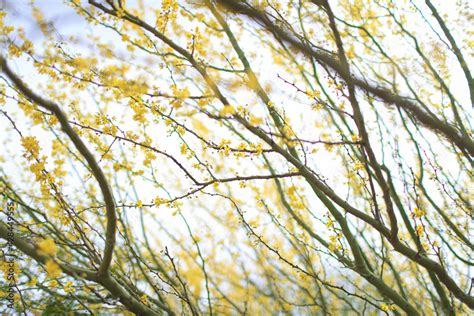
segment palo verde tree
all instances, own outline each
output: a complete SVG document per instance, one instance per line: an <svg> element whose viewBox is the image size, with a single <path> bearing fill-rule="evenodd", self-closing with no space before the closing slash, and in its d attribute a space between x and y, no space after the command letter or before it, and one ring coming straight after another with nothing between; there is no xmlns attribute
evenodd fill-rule
<svg viewBox="0 0 474 316"><path fill-rule="evenodd" d="M0 184L3 200L0 227L3 275L1 280L2 314L51 315L79 314L118 315L338 315L351 314L465 315L474 310L471 184L474 147L471 124L474 87L470 65L473 55L473 31L468 29L473 13L468 1L409 0L182 0L92 0L6 1L0 14L0 95L1 145Z"/></svg>

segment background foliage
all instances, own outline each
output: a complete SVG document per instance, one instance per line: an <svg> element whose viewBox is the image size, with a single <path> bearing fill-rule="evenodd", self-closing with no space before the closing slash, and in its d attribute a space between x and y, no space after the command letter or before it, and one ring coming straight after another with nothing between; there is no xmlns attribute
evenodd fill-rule
<svg viewBox="0 0 474 316"><path fill-rule="evenodd" d="M195 315L340 314L467 314L474 306L472 271L472 159L474 152L471 123L474 88L470 67L473 43L469 2L360 0L265 1L199 0L182 1L54 0L6 2L0 14L2 56L0 94L2 120L0 182L4 198L17 204L15 215L16 278L17 290L15 308L28 314L78 313L83 314ZM3 260L2 297L8 292L8 264ZM6 217L1 214L0 237L7 239ZM3 305L3 313L13 312Z"/></svg>

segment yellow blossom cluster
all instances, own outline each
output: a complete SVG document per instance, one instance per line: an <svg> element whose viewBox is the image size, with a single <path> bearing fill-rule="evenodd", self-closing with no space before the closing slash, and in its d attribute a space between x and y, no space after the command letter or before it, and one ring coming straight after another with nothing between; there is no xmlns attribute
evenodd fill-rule
<svg viewBox="0 0 474 316"><path fill-rule="evenodd" d="M41 253L45 255L51 256L55 256L58 251L58 249L53 239L49 238L45 239L44 239L38 243L38 248Z"/></svg>
<svg viewBox="0 0 474 316"><path fill-rule="evenodd" d="M45 264L45 269L47 273L48 277L53 278L57 278L61 275L62 271L59 265L52 259L48 259Z"/></svg>
<svg viewBox="0 0 474 316"><path fill-rule="evenodd" d="M426 211L420 208L416 207L413 209L413 213L414 217L419 218L424 217L422 216L426 215Z"/></svg>
<svg viewBox="0 0 474 316"><path fill-rule="evenodd" d="M26 151L25 156L28 160L37 159L39 155L40 148L38 140L33 136L24 136L26 137L22 137L21 141L22 145Z"/></svg>
<svg viewBox="0 0 474 316"><path fill-rule="evenodd" d="M381 310L385 311L386 312L391 311L395 311L396 309L396 305L392 304L386 304L384 303L380 305Z"/></svg>
<svg viewBox="0 0 474 316"><path fill-rule="evenodd" d="M340 239L342 236L342 234L340 233L338 234L329 236L329 240L330 239L328 247L330 251L334 252L342 249L342 245L341 244Z"/></svg>

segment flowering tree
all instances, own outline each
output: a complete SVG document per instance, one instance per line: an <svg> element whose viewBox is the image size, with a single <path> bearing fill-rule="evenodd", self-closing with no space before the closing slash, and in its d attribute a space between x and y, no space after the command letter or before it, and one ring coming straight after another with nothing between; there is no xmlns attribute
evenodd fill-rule
<svg viewBox="0 0 474 316"><path fill-rule="evenodd" d="M211 0L180 1L70 0L32 3L24 1L6 2L0 16L2 53L0 58L2 141L0 185L4 199L0 225L3 247L2 313L61 314L65 313L162 315L283 314L465 314L474 308L472 269L472 209L469 189L474 152L470 112L474 99L474 85L468 63L472 60L472 32L464 30L471 14L468 0L447 5L443 1Z"/></svg>

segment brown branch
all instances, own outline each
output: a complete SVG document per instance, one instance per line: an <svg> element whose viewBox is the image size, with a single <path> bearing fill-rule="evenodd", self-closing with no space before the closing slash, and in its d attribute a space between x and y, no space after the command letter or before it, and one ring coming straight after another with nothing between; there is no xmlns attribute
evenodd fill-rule
<svg viewBox="0 0 474 316"><path fill-rule="evenodd" d="M101 189L106 207L106 214L107 218L105 247L103 257L98 272L98 276L107 275L111 264L115 243L116 223L115 202L112 191L104 174L93 155L69 123L66 115L57 104L43 98L32 91L26 85L9 67L4 57L0 55L0 68L15 85L21 93L25 95L26 97L40 106L52 112L57 118L61 125L62 130L66 133L77 149L86 160Z"/></svg>
<svg viewBox="0 0 474 316"><path fill-rule="evenodd" d="M113 278L108 274L99 275L94 271L77 267L61 262L57 262L63 272L70 276L74 277L76 279L83 279L100 284L106 289L115 297L119 299L121 303L131 311L139 315L158 315L158 314L143 304L129 293ZM15 236L13 240L13 245L19 250L37 262L43 264L45 264L49 257L43 255L38 252L36 247L32 243L17 236ZM0 223L0 238L7 239L9 231L8 230L4 223Z"/></svg>
<svg viewBox="0 0 474 316"><path fill-rule="evenodd" d="M352 75L348 73L339 60L327 53L316 49L306 43L299 40L275 24L264 11L258 10L240 1L226 0L218 0L218 2L235 12L244 14L261 23L276 37L290 44L300 51L314 58L323 64L328 66L332 69L347 82L349 82L379 98L388 104L393 104L408 112L412 115L421 123L433 131L442 135L455 144L467 156L474 156L474 142L471 138L465 137L458 132L457 128L433 115L429 114L408 98L397 94L390 90L376 83L370 83L366 80Z"/></svg>

